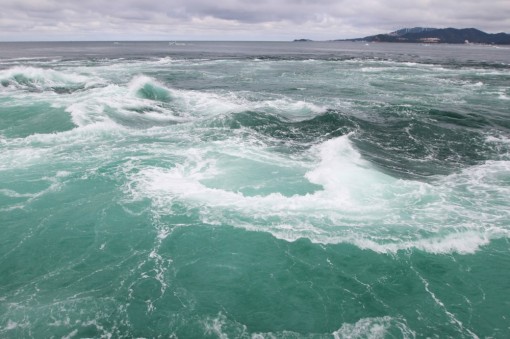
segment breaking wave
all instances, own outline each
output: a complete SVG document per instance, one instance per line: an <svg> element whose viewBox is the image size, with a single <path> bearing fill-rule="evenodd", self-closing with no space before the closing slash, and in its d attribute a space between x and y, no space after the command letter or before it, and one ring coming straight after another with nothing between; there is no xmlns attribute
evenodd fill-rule
<svg viewBox="0 0 510 339"><path fill-rule="evenodd" d="M96 84L97 79L93 79L87 76L73 73L68 73L51 69L38 68L22 66L17 66L9 69L0 71L0 84L5 88L11 87L17 89L32 91L41 91L50 90L61 93L70 93L77 90L86 88Z"/></svg>
<svg viewBox="0 0 510 339"><path fill-rule="evenodd" d="M225 224L257 231L269 232L277 237L291 241L304 237L318 243L352 243L359 247L381 252L393 252L414 248L435 253L472 253L494 238L510 236L504 221L509 217L509 212L502 212L501 205L507 205L504 197L510 194L510 162L495 162L469 168L457 174L439 178L433 183L396 179L377 170L358 153L346 135L325 142L311 149L312 156L319 161L303 176L311 183L322 188L314 192L301 195L285 196L278 192L265 195L248 196L238 191L206 186L205 182L213 182L229 176L220 168L216 168L214 160L207 160L207 150L195 154L185 162L168 169L156 167L146 168L133 176L130 188L135 199L152 198L156 213L172 213L172 203L183 202L191 208L202 208L202 222L217 224ZM490 207L496 202L499 208ZM477 212L473 211L472 206L476 206ZM486 216L480 221L480 214ZM303 169L309 165L302 163ZM471 187L467 193L465 187Z"/></svg>

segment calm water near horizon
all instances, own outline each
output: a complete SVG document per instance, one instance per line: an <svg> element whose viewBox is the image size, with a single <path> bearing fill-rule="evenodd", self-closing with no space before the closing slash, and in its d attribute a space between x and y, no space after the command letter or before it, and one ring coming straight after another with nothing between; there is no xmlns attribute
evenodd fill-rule
<svg viewBox="0 0 510 339"><path fill-rule="evenodd" d="M0 42L0 319L0 338L73 338L92 337L203 338L509 338L510 329L510 47L501 46L323 42L118 42Z"/></svg>

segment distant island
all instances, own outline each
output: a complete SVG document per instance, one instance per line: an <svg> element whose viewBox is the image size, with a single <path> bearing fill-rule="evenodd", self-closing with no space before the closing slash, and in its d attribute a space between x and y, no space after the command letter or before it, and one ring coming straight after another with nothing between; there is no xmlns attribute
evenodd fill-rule
<svg viewBox="0 0 510 339"><path fill-rule="evenodd" d="M391 33L368 36L363 38L349 39L339 39L333 41L355 41L378 42L420 43L439 43L462 44L466 43L485 44L494 44L499 45L506 44L510 44L510 34L502 33L492 34L484 32L474 28L457 29L455 28L446 28L442 29L434 28L414 27L416 28L404 28Z"/></svg>
<svg viewBox="0 0 510 339"><path fill-rule="evenodd" d="M310 42L314 40L308 39L295 39L294 42Z"/></svg>

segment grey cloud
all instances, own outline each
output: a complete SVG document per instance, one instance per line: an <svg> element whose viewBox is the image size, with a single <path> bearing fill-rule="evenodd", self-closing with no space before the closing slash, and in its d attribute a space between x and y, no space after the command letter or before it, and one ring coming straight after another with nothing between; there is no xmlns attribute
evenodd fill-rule
<svg viewBox="0 0 510 339"><path fill-rule="evenodd" d="M388 0L383 2L378 0L261 0L257 2L250 0L226 0L213 2L209 0L179 0L148 2L144 0L120 0L114 1L92 0L3 0L0 16L0 39L31 36L36 39L58 38L58 33L67 36L94 33L98 38L102 35L121 37L125 34L139 31L152 32L154 38L168 36L170 30L178 36L200 39L210 37L212 33L219 34L224 30L240 39L257 34L270 40L289 35L293 36L311 34L310 38L325 39L360 36L387 31L407 26L476 27L492 32L507 31L510 26L510 2L506 0L494 0L489 4L476 0L455 1L451 0ZM48 32L53 36L42 36Z"/></svg>

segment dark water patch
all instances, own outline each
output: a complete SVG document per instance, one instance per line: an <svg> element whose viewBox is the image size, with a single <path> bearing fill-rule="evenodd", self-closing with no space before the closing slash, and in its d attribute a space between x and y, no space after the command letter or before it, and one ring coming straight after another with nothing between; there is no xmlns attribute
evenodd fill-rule
<svg viewBox="0 0 510 339"><path fill-rule="evenodd" d="M476 165L488 160L498 158L497 150L486 142L484 130L490 123L484 118L477 115L465 115L437 110L429 110L421 117L402 118L402 112L410 113L408 107L396 106L394 112L387 109L374 119L370 117L359 118L347 115L339 111L330 110L311 119L295 122L290 121L282 117L266 113L249 111L234 114L214 120L211 124L216 127L220 126L234 129L245 128L253 130L262 135L282 141L291 141L305 147L325 141L332 138L355 132L351 137L357 148L365 158L398 177L417 179L437 175L447 175L466 166Z"/></svg>
<svg viewBox="0 0 510 339"><path fill-rule="evenodd" d="M510 119L509 119L505 117L494 117L492 119L497 127L502 130L506 132L508 133L506 134L510 134Z"/></svg>
<svg viewBox="0 0 510 339"><path fill-rule="evenodd" d="M58 94L71 94L76 92L85 90L86 88L85 85L81 85L71 86L67 85L69 86L57 86L51 87L51 90ZM86 89L91 89L92 88L88 88Z"/></svg>
<svg viewBox="0 0 510 339"><path fill-rule="evenodd" d="M334 111L330 111L316 116L308 120L298 121L291 121L283 117L267 113L254 111L245 111L240 113L236 113L229 116L214 120L211 125L215 127L220 126L234 129L243 128L248 128L268 137L294 141L305 143L315 143L346 134L352 131L356 128L356 124L353 120L338 112Z"/></svg>
<svg viewBox="0 0 510 339"><path fill-rule="evenodd" d="M462 113L419 106L400 105L376 107L376 112L357 120L358 130L351 138L355 143L360 152L370 161L389 171L393 175L414 178L426 177L436 175L447 175L464 167L476 165L488 160L499 158L498 152L486 141L486 134L495 124L494 119L475 113Z"/></svg>
<svg viewBox="0 0 510 339"><path fill-rule="evenodd" d="M128 111L129 111L141 114L154 111L154 107L148 106L133 106L132 107L128 107L124 108Z"/></svg>
<svg viewBox="0 0 510 339"><path fill-rule="evenodd" d="M490 120L494 115L482 108L478 111L476 107L466 107L465 105L447 108L440 108L430 107L422 104L410 103L408 104L381 104L373 105L370 110L370 115L368 120L384 123L391 123L401 121L411 120L423 123L432 124L436 124L441 127L467 129L481 129L493 127L494 123Z"/></svg>
<svg viewBox="0 0 510 339"><path fill-rule="evenodd" d="M358 133L353 136L356 146L367 159L393 172L400 173L406 176L426 177L436 175L446 175L464 167L479 164L496 156L491 146L486 143L484 135L470 130L457 128L453 129L438 125L416 120L402 120L386 123L377 123L363 122Z"/></svg>
<svg viewBox="0 0 510 339"><path fill-rule="evenodd" d="M460 64L461 67L469 67L469 69L475 68L489 70L510 70L510 64L502 62L492 62L484 61L473 60Z"/></svg>
<svg viewBox="0 0 510 339"><path fill-rule="evenodd" d="M435 120L441 125L451 127L457 127L464 128L462 127L473 128L483 128L491 125L490 120L483 116L475 113L460 113L451 111L447 111L438 109L430 109L428 112L429 117Z"/></svg>

